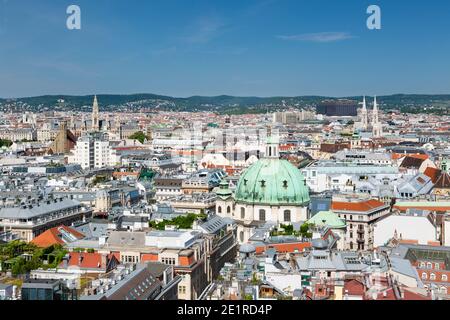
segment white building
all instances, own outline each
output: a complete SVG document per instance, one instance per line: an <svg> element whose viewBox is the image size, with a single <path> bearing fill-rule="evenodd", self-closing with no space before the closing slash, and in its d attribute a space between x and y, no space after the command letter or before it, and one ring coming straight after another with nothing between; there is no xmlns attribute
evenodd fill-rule
<svg viewBox="0 0 450 320"><path fill-rule="evenodd" d="M68 159L69 164L79 164L84 169L112 167L118 163L119 161L118 157L110 142L104 136L88 135L80 138L77 142Z"/></svg>
<svg viewBox="0 0 450 320"><path fill-rule="evenodd" d="M311 191L320 193L329 190L334 190L343 192L348 191L352 191L358 182L373 179L377 181L393 181L401 177L398 167L383 165L373 165L369 164L365 165L331 161L319 161L303 169L302 173L306 180L306 182Z"/></svg>
<svg viewBox="0 0 450 320"><path fill-rule="evenodd" d="M429 243L438 241L438 237L436 228L427 215L391 215L377 221L374 227L374 247L383 246L394 237L398 239L416 241L421 245L428 245Z"/></svg>

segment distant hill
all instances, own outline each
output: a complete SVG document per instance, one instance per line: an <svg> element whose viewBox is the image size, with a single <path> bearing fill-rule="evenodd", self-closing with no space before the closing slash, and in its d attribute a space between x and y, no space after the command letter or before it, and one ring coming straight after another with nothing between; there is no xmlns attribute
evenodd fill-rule
<svg viewBox="0 0 450 320"><path fill-rule="evenodd" d="M314 106L326 99L338 99L334 97L316 96L278 97L242 97L225 95L209 97L205 96L194 96L186 98L181 98L152 94L137 94L121 95L97 94L101 110L125 110L154 109L181 111L191 111L208 110L226 113L259 113L277 110L287 107L309 107ZM47 96L28 97L13 99L0 99L0 104L11 103L27 110L83 110L92 107L93 95L82 96L60 95L45 95ZM382 108L388 109L414 110L419 111L423 108L434 106L446 110L450 107L450 95L427 95L397 94L386 96L379 96L378 100ZM363 96L343 97L343 98L362 101ZM367 97L370 104L372 97Z"/></svg>

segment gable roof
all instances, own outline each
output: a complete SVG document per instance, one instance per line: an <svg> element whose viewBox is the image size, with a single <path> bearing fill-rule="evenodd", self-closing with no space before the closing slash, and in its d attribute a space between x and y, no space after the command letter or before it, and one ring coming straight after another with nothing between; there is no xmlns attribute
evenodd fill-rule
<svg viewBox="0 0 450 320"><path fill-rule="evenodd" d="M71 252L68 254L69 258L67 263L67 267L76 266L82 269L97 269L102 270L107 268L108 264L111 259L118 259L112 254L106 255L106 259L102 259L102 254L98 253L93 253L81 252L83 253L75 252ZM62 265L65 263L63 262L60 264Z"/></svg>
<svg viewBox="0 0 450 320"><path fill-rule="evenodd" d="M347 202L333 201L331 206L331 210L334 211L340 211L363 212L370 212L383 207L387 206L386 204L380 201L373 199L369 200L356 202Z"/></svg>
<svg viewBox="0 0 450 320"><path fill-rule="evenodd" d="M62 226L52 228L46 231L35 238L30 242L41 248L46 248L56 244L64 245L84 238L84 235L76 230L70 227L62 225Z"/></svg>

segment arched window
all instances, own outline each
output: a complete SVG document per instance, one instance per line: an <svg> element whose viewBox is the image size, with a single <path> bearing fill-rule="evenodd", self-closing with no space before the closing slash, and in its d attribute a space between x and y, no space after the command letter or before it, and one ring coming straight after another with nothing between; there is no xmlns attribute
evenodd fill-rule
<svg viewBox="0 0 450 320"><path fill-rule="evenodd" d="M350 242L350 250L353 250L353 242Z"/></svg>
<svg viewBox="0 0 450 320"><path fill-rule="evenodd" d="M435 263L435 269L438 270L440 269L440 267L439 263Z"/></svg>
<svg viewBox="0 0 450 320"><path fill-rule="evenodd" d="M440 290L442 294L447 294L447 288L445 286L441 286Z"/></svg>
<svg viewBox="0 0 450 320"><path fill-rule="evenodd" d="M436 280L436 275L433 273L431 273L430 276L430 280Z"/></svg>
<svg viewBox="0 0 450 320"><path fill-rule="evenodd" d="M285 210L284 213L284 222L291 222L291 211L289 210Z"/></svg>
<svg viewBox="0 0 450 320"><path fill-rule="evenodd" d="M432 264L433 263L429 262L428 261L427 266L428 269L432 269Z"/></svg>
<svg viewBox="0 0 450 320"><path fill-rule="evenodd" d="M259 221L266 221L266 211L264 209L260 209L259 212Z"/></svg>
<svg viewBox="0 0 450 320"><path fill-rule="evenodd" d="M427 273L423 272L421 278L424 280L428 279L427 278Z"/></svg>
<svg viewBox="0 0 450 320"><path fill-rule="evenodd" d="M446 281L444 282L448 281L448 278L446 274L443 274L441 277L442 281Z"/></svg>
<svg viewBox="0 0 450 320"><path fill-rule="evenodd" d="M420 266L419 264L420 268L424 268L425 267L425 263L424 262L420 262Z"/></svg>
<svg viewBox="0 0 450 320"><path fill-rule="evenodd" d="M227 206L227 213L230 213L231 211L231 207L229 206Z"/></svg>
<svg viewBox="0 0 450 320"><path fill-rule="evenodd" d="M220 205L218 208L218 213L222 213L222 208Z"/></svg>
<svg viewBox="0 0 450 320"><path fill-rule="evenodd" d="M241 219L244 219L245 217L245 208L243 207L242 206L240 212L241 210Z"/></svg>
<svg viewBox="0 0 450 320"><path fill-rule="evenodd" d="M240 231L240 242L244 242L244 232L242 231Z"/></svg>

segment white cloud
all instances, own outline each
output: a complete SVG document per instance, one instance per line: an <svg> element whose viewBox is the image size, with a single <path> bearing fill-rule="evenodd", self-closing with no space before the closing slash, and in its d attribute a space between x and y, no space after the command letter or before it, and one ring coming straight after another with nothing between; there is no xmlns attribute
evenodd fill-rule
<svg viewBox="0 0 450 320"><path fill-rule="evenodd" d="M349 33L345 32L323 32L319 33L313 33L294 35L281 35L276 37L279 39L289 41L297 41L316 42L321 43L334 42L346 40L351 39L355 37Z"/></svg>

